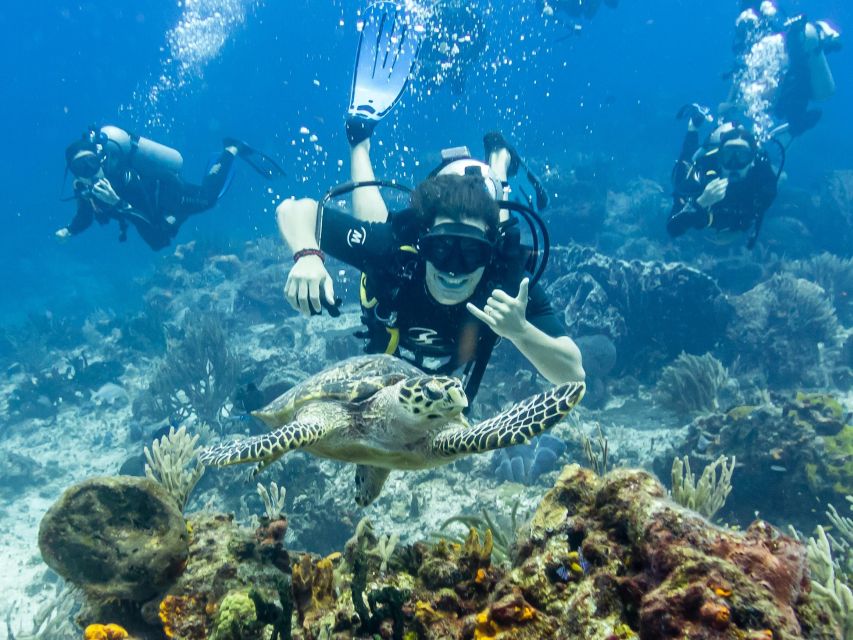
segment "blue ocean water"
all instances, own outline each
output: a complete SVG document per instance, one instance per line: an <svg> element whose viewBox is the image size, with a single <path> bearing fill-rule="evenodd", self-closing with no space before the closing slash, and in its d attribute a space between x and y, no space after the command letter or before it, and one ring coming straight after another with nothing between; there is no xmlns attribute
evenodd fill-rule
<svg viewBox="0 0 853 640"><path fill-rule="evenodd" d="M5 186L0 262L5 284L0 295L0 316L15 322L29 312L80 312L90 308L131 306L139 295L133 280L159 260L132 232L127 244L116 243L116 227L95 228L61 246L52 233L71 219L74 204L59 202L63 179L63 148L91 123L116 123L174 146L183 152L187 177L200 176L206 160L225 134L242 137L281 160L289 175L271 187L244 170L221 206L187 223L176 241L185 242L206 234L235 242L274 234L273 201L287 195L315 195L345 177L336 161L347 158L342 122L347 101L357 37L356 12L365 3L312 0L220 3L245 10L245 21L215 33L222 47L184 76L185 85L151 106L147 94L166 68L167 35L194 5L216 7L216 2L123 3L89 0L84 2L8 3L0 11L0 59L5 97L0 107L4 130L3 182ZM556 166L581 154L602 157L621 175L641 175L665 184L681 139L681 125L672 118L679 105L696 99L713 105L725 98L736 2L687 0L623 1L617 10L602 9L577 37L563 38L568 28L543 19L540 2L481 2L473 4L488 15L488 47L480 68L472 69L462 95L445 90L406 98L376 136L390 150L406 145L411 151L387 155L386 177L422 178L441 147L466 144L479 152L482 131L500 128L530 157ZM853 99L851 59L846 50L831 60L839 90L825 106L822 122L795 144L787 165L790 183L807 189L828 170L849 168L853 132L849 120ZM782 3L789 12L802 11L846 25L853 24L853 6L840 0ZM299 131L304 127L317 136L320 152ZM157 111L159 122L151 127L148 119Z"/></svg>

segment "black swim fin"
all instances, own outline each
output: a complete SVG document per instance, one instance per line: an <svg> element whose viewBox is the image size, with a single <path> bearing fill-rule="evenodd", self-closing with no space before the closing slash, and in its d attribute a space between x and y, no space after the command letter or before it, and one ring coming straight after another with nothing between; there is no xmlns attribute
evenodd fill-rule
<svg viewBox="0 0 853 640"><path fill-rule="evenodd" d="M228 137L222 140L225 147L232 146L238 148L238 156L258 173L258 174L267 179L272 179L276 177L282 177L286 175L285 171L270 157L255 149L246 143L236 138Z"/></svg>
<svg viewBox="0 0 853 640"><path fill-rule="evenodd" d="M510 155L510 163L507 169L507 177L516 177L520 168L524 170L528 182L535 192L535 207L537 211L545 210L549 203L549 197L541 181L516 151L499 132L490 132L484 135L484 149L487 162L491 153L499 149L506 149ZM522 189L525 198L532 207L533 204L532 198Z"/></svg>

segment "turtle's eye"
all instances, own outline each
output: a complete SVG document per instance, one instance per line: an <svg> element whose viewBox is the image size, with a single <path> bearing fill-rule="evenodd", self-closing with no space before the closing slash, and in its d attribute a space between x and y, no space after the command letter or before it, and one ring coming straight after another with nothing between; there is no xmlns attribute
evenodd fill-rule
<svg viewBox="0 0 853 640"><path fill-rule="evenodd" d="M424 388L424 393L427 398L434 401L441 399L444 395L443 389L438 385L433 382L426 384Z"/></svg>

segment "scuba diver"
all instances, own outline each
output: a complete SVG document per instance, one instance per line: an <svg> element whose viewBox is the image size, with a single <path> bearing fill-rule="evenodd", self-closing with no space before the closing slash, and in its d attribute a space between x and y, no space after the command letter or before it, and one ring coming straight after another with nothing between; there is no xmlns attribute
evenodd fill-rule
<svg viewBox="0 0 853 640"><path fill-rule="evenodd" d="M730 109L737 108L755 123L754 130L762 142L784 133L782 138L788 142L816 125L821 115L820 109L810 109L810 102L826 100L834 94L835 83L826 55L841 49L840 33L827 22L820 20L811 22L802 14L786 18L773 0L764 0L760 2L742 2L742 11L736 21L736 32L734 50L737 60L729 101L720 110L731 118Z"/></svg>
<svg viewBox="0 0 853 640"><path fill-rule="evenodd" d="M684 106L679 112L679 117L688 117L688 129L679 158L673 170L674 202L667 224L667 232L674 237L680 236L690 229L712 228L719 232L743 232L752 230L746 245L752 249L757 241L765 213L776 198L778 178L782 170L775 171L764 148L746 128L731 122L720 124L700 148L699 141L699 128L703 123L713 121L708 109L697 104Z"/></svg>
<svg viewBox="0 0 853 640"><path fill-rule="evenodd" d="M228 188L233 177L233 160L239 156L267 180L284 174L283 170L271 159L238 140L226 137L223 150L209 166L201 185L187 183L180 176L184 159L178 151L149 139L131 134L116 126L108 125L98 128L93 126L79 139L66 148L66 172L72 173L74 194L71 199L77 200L77 213L69 224L54 233L58 239L63 240L83 232L96 220L102 226L115 219L120 227L119 242L126 242L128 226L132 224L145 242L154 250L159 250L169 245L184 222L192 215L211 209Z"/></svg>
<svg viewBox="0 0 853 640"><path fill-rule="evenodd" d="M367 353L390 353L414 362L426 371L449 373L465 366L466 392L472 400L498 337L509 339L544 377L554 383L584 379L580 353L555 314L539 281L547 255L547 231L542 226L544 259L537 265L522 241L511 210L520 213L531 226L537 214L524 205L505 200L507 174L524 166L518 155L499 134L489 134L484 141L488 157L498 171L468 155L463 147L442 152L443 163L411 193L410 208L390 213L379 190L380 186L410 191L395 183L376 180L369 156L370 133L399 100L421 44L405 36L407 22L393 2L371 5L361 34L347 124L353 181L330 190L321 201L286 199L276 208L278 227L295 260L284 289L289 304L306 315L337 310L333 280L325 264L326 253L361 270L360 297ZM326 206L330 200L352 191L353 214ZM396 59L395 69L378 69L389 58Z"/></svg>

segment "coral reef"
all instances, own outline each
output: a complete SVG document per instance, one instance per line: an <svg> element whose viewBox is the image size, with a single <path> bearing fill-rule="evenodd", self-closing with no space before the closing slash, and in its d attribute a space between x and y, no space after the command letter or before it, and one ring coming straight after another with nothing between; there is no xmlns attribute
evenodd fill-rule
<svg viewBox="0 0 853 640"><path fill-rule="evenodd" d="M791 523L810 531L814 524L813 506L817 501L838 502L853 492L853 428L839 403L831 395L799 393L788 397L775 396L762 404L736 406L725 413L717 413L695 419L690 425L686 440L675 452L677 456L689 455L692 461L709 464L721 455L736 456L738 462L737 475L727 506L720 515L728 521L749 522L757 511L780 525ZM671 457L657 458L654 469L663 477L670 472Z"/></svg>
<svg viewBox="0 0 853 640"><path fill-rule="evenodd" d="M833 302L838 319L847 327L853 326L853 258L841 258L829 253L823 253L804 260L795 261L789 265L789 269L797 276L811 281L823 288Z"/></svg>
<svg viewBox="0 0 853 640"><path fill-rule="evenodd" d="M811 597L805 546L759 521L743 532L716 527L700 516L669 501L661 484L644 471L620 469L601 477L576 465L566 466L508 553L508 565L492 563L495 541L491 529L470 528L464 540L395 546L390 535L378 539L364 520L342 552L325 557L281 552L293 562L273 563L261 550L269 531L263 526L255 532L236 525L231 517L200 514L190 519L189 557L186 568L164 595L140 606L141 617L168 637L192 640L363 638L444 640L499 639L507 640L632 638L671 639L759 638L837 640L841 637L826 605Z"/></svg>
<svg viewBox="0 0 853 640"><path fill-rule="evenodd" d="M187 315L182 326L183 339L169 346L165 359L149 385L147 397L134 404L134 415L139 418L147 414L155 420L173 417L184 419L193 414L206 423L216 424L220 420L222 409L237 385L238 366L235 356L227 344L221 321L211 315L197 316Z"/></svg>
<svg viewBox="0 0 853 640"><path fill-rule="evenodd" d="M728 381L728 375L721 362L709 353L700 356L683 353L671 364L664 369L656 387L656 396L661 405L683 415L712 412L718 409L718 394Z"/></svg>
<svg viewBox="0 0 853 640"><path fill-rule="evenodd" d="M771 384L786 387L802 384L820 384L825 382L828 363L824 362L822 346L830 346L838 343L840 327L833 308L823 289L815 284L786 274L776 275L747 292L734 298L735 319L729 324L726 349L729 360L738 362L739 369L756 370Z"/></svg>
<svg viewBox="0 0 853 640"><path fill-rule="evenodd" d="M92 478L68 488L42 519L38 535L39 548L46 564L63 577L81 588L87 595L91 604L121 600L144 602L168 588L181 573L187 561L187 532L185 522L170 497L160 485L147 479L120 476L109 478Z"/></svg>
<svg viewBox="0 0 853 640"><path fill-rule="evenodd" d="M496 478L500 481L505 481L527 484L535 483L543 475L557 468L560 459L566 449L565 443L560 439L546 432L525 445L517 445L496 452L493 456L493 462Z"/></svg>
<svg viewBox="0 0 853 640"><path fill-rule="evenodd" d="M564 309L564 319L570 335L605 335L614 343L617 356L614 374L630 373L648 381L656 377L660 367L683 351L690 353L708 352L723 337L728 315L719 288L713 280L698 270L679 264L616 260L595 252L591 249L574 246L552 252L551 272L553 276L548 287L555 308Z"/></svg>
<svg viewBox="0 0 853 640"><path fill-rule="evenodd" d="M619 469L602 478L576 466L568 466L540 506L519 546L517 565L509 575L523 585L524 597L541 611L561 619L561 630L572 638L610 638L626 623L640 638L760 638L769 631L774 638L835 638L839 636L819 607L808 596L809 583L803 546L758 520L744 533L715 527L698 515L667 502L661 485L645 472ZM569 553L574 550L585 559L580 571L560 569L570 563Z"/></svg>
<svg viewBox="0 0 853 640"><path fill-rule="evenodd" d="M290 566L288 552L282 548L280 536L270 547L270 538L284 532L270 530L271 522L255 531L237 526L230 515L198 514L190 517L189 559L185 571L162 598L144 606L141 613L150 625L160 627L168 637L195 639L212 638L215 632L219 638L260 638L264 627L280 614L273 603L280 598L279 590Z"/></svg>

